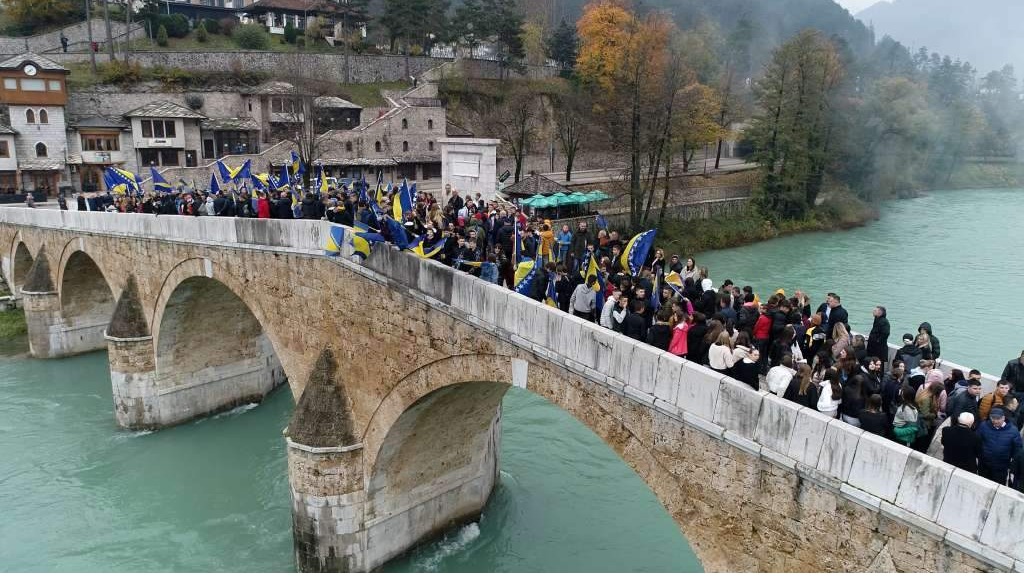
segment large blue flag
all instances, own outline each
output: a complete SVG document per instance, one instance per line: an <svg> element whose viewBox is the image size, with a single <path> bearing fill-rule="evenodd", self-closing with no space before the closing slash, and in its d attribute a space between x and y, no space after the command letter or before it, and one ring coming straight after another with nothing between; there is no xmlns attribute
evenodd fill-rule
<svg viewBox="0 0 1024 576"><path fill-rule="evenodd" d="M536 260L528 259L519 263L515 268L513 288L515 292L532 298L532 286L538 272L538 268Z"/></svg>
<svg viewBox="0 0 1024 576"><path fill-rule="evenodd" d="M210 186L209 190L211 194L216 194L220 192L220 186L217 180L216 174L211 173L211 179Z"/></svg>
<svg viewBox="0 0 1024 576"><path fill-rule="evenodd" d="M154 191L160 194L166 194L171 192L171 185L155 168L151 166L151 173Z"/></svg>
<svg viewBox="0 0 1024 576"><path fill-rule="evenodd" d="M646 260L648 254L653 245L657 230L653 229L635 235L626 245L620 257L620 265L624 271L628 271L631 275L636 276Z"/></svg>
<svg viewBox="0 0 1024 576"><path fill-rule="evenodd" d="M403 180L396 196L392 199L393 207L393 214L396 220L403 220L405 215L413 211L413 198L407 180Z"/></svg>
<svg viewBox="0 0 1024 576"><path fill-rule="evenodd" d="M406 250L412 246L402 223L395 220L395 219L385 216L385 223L392 243L402 250Z"/></svg>

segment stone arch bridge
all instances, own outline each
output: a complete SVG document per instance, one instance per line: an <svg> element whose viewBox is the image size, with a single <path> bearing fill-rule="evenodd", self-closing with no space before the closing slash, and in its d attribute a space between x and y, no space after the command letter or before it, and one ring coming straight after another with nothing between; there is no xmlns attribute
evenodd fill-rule
<svg viewBox="0 0 1024 576"><path fill-rule="evenodd" d="M979 571L1024 569L1024 499L1018 493L780 399L452 269L379 245L363 265L322 255L327 223L70 212L0 208L0 246L3 274L23 299L32 355L45 359L107 348L115 418L125 428L161 428L257 399L285 381L298 402L286 434L297 567L307 571L371 570L454 523L478 517L497 479L501 399L508 386L526 387L568 411L602 438L644 479L685 534L707 569L735 571Z"/></svg>

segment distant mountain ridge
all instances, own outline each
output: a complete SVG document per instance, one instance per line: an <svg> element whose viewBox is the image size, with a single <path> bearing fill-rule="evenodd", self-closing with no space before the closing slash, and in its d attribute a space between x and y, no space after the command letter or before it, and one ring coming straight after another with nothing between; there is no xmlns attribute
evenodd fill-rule
<svg viewBox="0 0 1024 576"><path fill-rule="evenodd" d="M929 52L936 52L970 62L979 72L979 76L1012 63L1019 76L1024 69L1024 2L1019 0L884 0L857 13L856 17L866 24L873 25L878 39L887 34L915 51L922 46L927 47Z"/></svg>

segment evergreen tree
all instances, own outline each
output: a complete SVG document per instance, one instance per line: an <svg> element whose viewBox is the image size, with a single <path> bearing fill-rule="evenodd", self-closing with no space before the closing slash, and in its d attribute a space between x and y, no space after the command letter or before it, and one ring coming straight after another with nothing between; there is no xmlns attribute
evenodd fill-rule
<svg viewBox="0 0 1024 576"><path fill-rule="evenodd" d="M447 21L448 0L385 0L384 11L380 19L381 24L387 28L392 50L400 42L407 51L413 44L428 48L432 41L430 36L439 37L445 32Z"/></svg>
<svg viewBox="0 0 1024 576"><path fill-rule="evenodd" d="M575 64L577 49L577 39L575 27L571 25L566 21L562 20L547 42L547 56L558 63L564 68L572 68Z"/></svg>
<svg viewBox="0 0 1024 576"><path fill-rule="evenodd" d="M166 47L168 44L168 33L166 28L164 25L160 25L157 32L156 39L157 44L162 47Z"/></svg>

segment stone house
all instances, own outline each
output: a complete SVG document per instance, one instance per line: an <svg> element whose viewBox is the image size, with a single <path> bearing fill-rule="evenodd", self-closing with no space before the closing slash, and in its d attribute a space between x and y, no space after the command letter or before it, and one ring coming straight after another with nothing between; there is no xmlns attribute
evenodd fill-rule
<svg viewBox="0 0 1024 576"><path fill-rule="evenodd" d="M122 167L133 170L137 169L130 123L121 116L110 117L98 115L88 116L69 116L67 141L68 145L68 163L72 184L79 190L89 192L103 190L103 173L110 166Z"/></svg>
<svg viewBox="0 0 1024 576"><path fill-rule="evenodd" d="M32 53L26 53L0 61L0 160L0 189L32 191L55 195L62 184L67 186L67 145L65 115L67 99L66 77L70 71L48 58Z"/></svg>
<svg viewBox="0 0 1024 576"><path fill-rule="evenodd" d="M156 101L125 113L124 117L130 121L136 164L139 170L144 172L147 167L198 167L201 138L201 124L206 117L186 107L167 101Z"/></svg>

